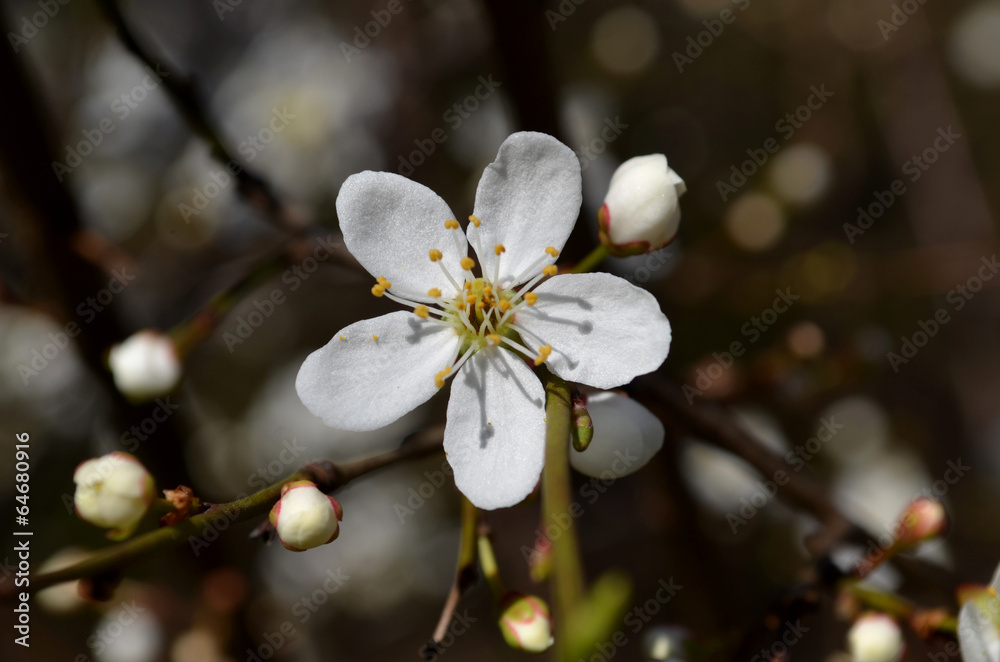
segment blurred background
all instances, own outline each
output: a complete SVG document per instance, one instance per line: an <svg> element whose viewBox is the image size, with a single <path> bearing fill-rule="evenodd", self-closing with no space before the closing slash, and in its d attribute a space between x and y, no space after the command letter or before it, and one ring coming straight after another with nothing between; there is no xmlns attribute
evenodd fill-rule
<svg viewBox="0 0 1000 662"><path fill-rule="evenodd" d="M273 481L315 458L343 460L394 447L408 434L444 419L442 395L386 430L363 434L334 432L309 415L294 392L294 377L304 357L349 323L396 308L369 295L370 279L344 252L315 253L316 239L337 243L336 194L347 175L367 169L396 171L431 187L462 217L471 212L477 179L507 135L522 128L552 133L577 152L584 171L584 209L564 258L577 261L597 243L596 216L614 169L628 157L661 152L686 182L680 237L662 255L607 261L603 267L653 291L674 327L674 342L660 376L682 387L693 405L721 403L796 473L822 483L841 510L875 536L885 534L909 499L924 493L944 499L954 519L949 538L922 550L927 570L917 583L888 568L878 581L930 606L950 606L957 582L987 582L1000 556L1000 415L996 209L1000 171L1000 1L938 2L871 0L414 0L329 2L127 1L121 8L135 37L161 67L149 67L131 53L98 1L3 2L0 198L0 427L3 504L14 505L14 433L30 432L34 567L107 545L102 532L71 515L72 470L82 459L115 450L133 451L165 487L187 484L208 501L224 501ZM337 543L301 554L246 541L253 524L238 524L203 548L182 547L136 564L110 602L83 603L70 584L36 596L31 659L115 662L418 659L450 587L458 543L458 501L452 485L432 485L445 459L438 455L368 476L339 493L346 514ZM588 576L619 567L631 574L637 609L670 577L684 589L646 618L621 625L629 643L614 653L621 660L648 659L641 640L661 625L681 625L707 644L713 659L750 659L746 639L777 597L796 586L810 562L801 540L817 528L814 518L762 493L767 477L668 420L665 448L644 470L601 491L578 522ZM108 349L143 327L186 333L184 376L167 417L117 396L104 363ZM534 592L520 548L534 541L539 504L531 502L489 515L508 586ZM494 626L489 592L480 584L458 610L477 620L446 649L445 660L516 660ZM792 648L792 660L843 660L845 624L828 601L802 621L810 628ZM164 88L170 77L197 99L228 157L222 159ZM242 188L224 169L230 156L270 185L271 199ZM276 288L286 297L271 315L249 317ZM912 639L910 660L938 650ZM7 561L0 582L14 581Z"/></svg>

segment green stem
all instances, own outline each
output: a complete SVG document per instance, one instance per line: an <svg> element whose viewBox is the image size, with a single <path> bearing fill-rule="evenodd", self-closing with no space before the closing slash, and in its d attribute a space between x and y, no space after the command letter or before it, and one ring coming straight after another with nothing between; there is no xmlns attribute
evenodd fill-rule
<svg viewBox="0 0 1000 662"><path fill-rule="evenodd" d="M172 526L162 528L94 553L89 558L66 568L31 576L30 587L34 591L68 581L101 575L121 568L141 558L199 538L213 531L218 535L235 524L267 513L280 496L283 484L297 480L312 480L326 493L344 486L355 478L400 461L422 456L441 448L443 429L437 426L418 434L416 438L394 450L340 465L329 463L313 464L279 482L239 500L211 506L207 511ZM9 591L1 591L0 598L9 597Z"/></svg>
<svg viewBox="0 0 1000 662"><path fill-rule="evenodd" d="M438 644L445 638L461 596L476 582L475 566L477 555L477 533L479 525L479 511L465 496L461 495L462 512L461 517L461 529L459 545L459 554L454 582L436 628L432 636L429 651L435 654Z"/></svg>
<svg viewBox="0 0 1000 662"><path fill-rule="evenodd" d="M570 273L586 273L593 270L596 267L606 258L611 254L608 249L603 243L596 247L573 268Z"/></svg>
<svg viewBox="0 0 1000 662"><path fill-rule="evenodd" d="M490 587L494 598L494 602L499 605L501 598L506 594L506 589L500 576L498 564L488 532L482 530L478 536L478 550L480 566L483 575Z"/></svg>
<svg viewBox="0 0 1000 662"><path fill-rule="evenodd" d="M549 375L546 385L546 418L547 424L546 447L546 459L542 479L542 491L543 529L554 525L561 534L552 537L553 570L552 575L556 637L556 660L564 659L566 654L565 638L569 631L569 619L573 610L583 599L585 586L577 536L573 524L569 455L571 392L566 382L553 375Z"/></svg>
<svg viewBox="0 0 1000 662"><path fill-rule="evenodd" d="M900 620L905 621L911 618L917 610L913 604L898 596L863 585L856 579L846 579L841 584L841 589L849 593L865 606L888 614ZM935 629L940 632L956 634L958 623L956 618L950 617L937 624Z"/></svg>

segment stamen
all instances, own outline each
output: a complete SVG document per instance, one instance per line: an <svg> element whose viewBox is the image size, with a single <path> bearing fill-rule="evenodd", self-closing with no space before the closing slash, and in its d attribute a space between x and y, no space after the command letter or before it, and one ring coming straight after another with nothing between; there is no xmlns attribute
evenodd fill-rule
<svg viewBox="0 0 1000 662"><path fill-rule="evenodd" d="M473 227L479 228L481 224L481 220L476 217L477 216L471 215L469 217L469 221L475 226Z"/></svg>
<svg viewBox="0 0 1000 662"><path fill-rule="evenodd" d="M532 263L529 267L525 269L510 283L512 286L520 283L529 277L530 274L536 273L536 271L543 263L549 259L550 255L547 253Z"/></svg>
<svg viewBox="0 0 1000 662"><path fill-rule="evenodd" d="M551 345L546 345L539 348L539 355L534 359L534 363L536 367L542 365L548 358L552 354L552 349Z"/></svg>
<svg viewBox="0 0 1000 662"><path fill-rule="evenodd" d="M377 297L381 297L386 293L386 289L382 284L377 284L371 288L371 293Z"/></svg>
<svg viewBox="0 0 1000 662"><path fill-rule="evenodd" d="M502 253L506 252L506 250L503 244L497 244L495 247L495 254L499 257Z"/></svg>
<svg viewBox="0 0 1000 662"><path fill-rule="evenodd" d="M385 286L388 290L392 285L384 276L380 276L376 279L378 284Z"/></svg>
<svg viewBox="0 0 1000 662"><path fill-rule="evenodd" d="M451 373L451 367L446 367L435 375L435 384L437 388L442 388L444 385L444 381L447 376Z"/></svg>
<svg viewBox="0 0 1000 662"><path fill-rule="evenodd" d="M346 336L342 335L340 335L339 338L341 341L345 341L347 340Z"/></svg>
<svg viewBox="0 0 1000 662"><path fill-rule="evenodd" d="M524 299L528 306L533 306L537 303L538 296L535 292L529 292L524 294Z"/></svg>
<svg viewBox="0 0 1000 662"><path fill-rule="evenodd" d="M544 267L542 271L544 275L551 276L555 276L558 272L558 268L554 265L549 265Z"/></svg>
<svg viewBox="0 0 1000 662"><path fill-rule="evenodd" d="M545 249L545 252L554 258L558 257L559 255L559 251L554 248L555 247L550 246Z"/></svg>
<svg viewBox="0 0 1000 662"><path fill-rule="evenodd" d="M498 334L492 333L486 336L488 341L494 346L498 345L502 342L502 338Z"/></svg>
<svg viewBox="0 0 1000 662"><path fill-rule="evenodd" d="M378 339L378 336L374 334L372 336L372 340L375 341L379 340Z"/></svg>
<svg viewBox="0 0 1000 662"><path fill-rule="evenodd" d="M431 249L429 252L429 257L432 262L437 262L439 261L444 257L441 251L437 249Z"/></svg>
<svg viewBox="0 0 1000 662"><path fill-rule="evenodd" d="M512 306L509 300L503 299L499 302L498 307L501 312L507 312Z"/></svg>
<svg viewBox="0 0 1000 662"><path fill-rule="evenodd" d="M437 288L432 288L428 290L427 295L434 298L438 298L442 296L441 290Z"/></svg>
<svg viewBox="0 0 1000 662"><path fill-rule="evenodd" d="M449 219L445 221L445 228L454 230L460 228L458 221L454 219Z"/></svg>
<svg viewBox="0 0 1000 662"><path fill-rule="evenodd" d="M427 306L419 305L414 308L414 313L419 317L423 319L428 319L429 315L429 310Z"/></svg>
<svg viewBox="0 0 1000 662"><path fill-rule="evenodd" d="M463 269L467 271L471 271L475 266L475 261L471 258L465 257L461 259L460 264Z"/></svg>
<svg viewBox="0 0 1000 662"><path fill-rule="evenodd" d="M494 249L497 258L495 261L494 266L493 281L498 287L500 286L499 279L499 268L500 258L501 254L506 252L505 246L502 244L497 244Z"/></svg>

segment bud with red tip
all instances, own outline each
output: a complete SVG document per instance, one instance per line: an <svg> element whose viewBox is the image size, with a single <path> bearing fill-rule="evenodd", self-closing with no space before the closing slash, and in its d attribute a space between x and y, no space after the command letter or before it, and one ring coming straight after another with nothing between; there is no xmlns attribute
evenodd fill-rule
<svg viewBox="0 0 1000 662"><path fill-rule="evenodd" d="M512 592L502 598L500 604L501 613L499 625L505 640L511 647L529 652L540 653L551 647L553 643L551 617L547 604L538 597Z"/></svg>
<svg viewBox="0 0 1000 662"><path fill-rule="evenodd" d="M947 513L942 503L935 499L921 497L911 502L902 515L897 525L896 536L900 544L907 546L914 546L922 542L941 536L947 531L949 520Z"/></svg>
<svg viewBox="0 0 1000 662"><path fill-rule="evenodd" d="M339 536L339 522L343 517L343 510L338 501L320 491L313 482L306 480L289 482L282 487L282 496L270 512L269 519L276 531L282 546L292 551L302 551L330 543Z"/></svg>
<svg viewBox="0 0 1000 662"><path fill-rule="evenodd" d="M680 176L668 167L667 160L663 153L631 158L618 168L612 177L607 195L598 215L600 241L616 256L638 255L658 250L670 244L676 237L681 215L678 198L686 191L686 186Z"/></svg>

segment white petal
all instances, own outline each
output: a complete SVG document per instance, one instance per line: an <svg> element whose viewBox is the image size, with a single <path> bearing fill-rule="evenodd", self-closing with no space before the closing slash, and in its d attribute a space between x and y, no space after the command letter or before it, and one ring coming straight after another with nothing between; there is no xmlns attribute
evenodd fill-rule
<svg viewBox="0 0 1000 662"><path fill-rule="evenodd" d="M643 406L630 398L613 392L599 392L588 397L587 405L594 427L593 439L585 452L579 452L571 448L570 462L574 469L589 476L600 478L619 478L633 473L645 465L662 447L665 431L661 422Z"/></svg>
<svg viewBox="0 0 1000 662"><path fill-rule="evenodd" d="M988 602L981 606L973 600L963 605L959 613L958 636L964 662L1000 662L1000 633L997 629L995 621L988 612Z"/></svg>
<svg viewBox="0 0 1000 662"><path fill-rule="evenodd" d="M484 510L511 506L523 500L536 487L544 462L545 441L544 390L539 380L519 356L500 348L485 348L472 356L454 379L447 412L444 448L455 475L456 486L476 506Z"/></svg>
<svg viewBox="0 0 1000 662"><path fill-rule="evenodd" d="M373 277L385 276L392 284L393 293L423 302L433 301L426 293L431 288L437 288L447 295L455 295L456 291L437 264L431 262L427 253L432 249L439 249L444 256L442 262L457 280L462 283L460 260L467 255L467 241L463 232L444 228L445 221L455 217L446 203L429 188L393 173L365 171L347 178L340 191L335 205L347 248Z"/></svg>
<svg viewBox="0 0 1000 662"><path fill-rule="evenodd" d="M434 377L438 372L455 362L461 339L452 329L434 325L417 317L413 313L401 311L355 323L336 334L328 344L308 356L296 377L296 390L307 408L331 427L356 431L373 430L391 423L429 399L437 390Z"/></svg>
<svg viewBox="0 0 1000 662"><path fill-rule="evenodd" d="M558 275L535 288L538 298L536 305L522 307L515 315L515 323L528 331L524 339L534 350L547 343L554 349L546 365L564 379L604 389L616 387L629 382L636 376L656 370L666 358L671 340L671 329L656 300L650 293L608 273Z"/></svg>
<svg viewBox="0 0 1000 662"><path fill-rule="evenodd" d="M518 276L539 259L544 258L530 274L525 274L522 281L540 272L543 267L554 262L556 258L546 255L545 250L549 246L561 251L577 220L582 202L582 180L579 162L573 151L552 137L542 133L522 132L511 135L501 146L496 160L485 169L477 190L474 213L483 223L479 229L470 224L468 231L470 242L485 254L479 256L484 275L493 279L497 257L493 248L502 243L507 250L500 258L499 282L505 283Z"/></svg>

